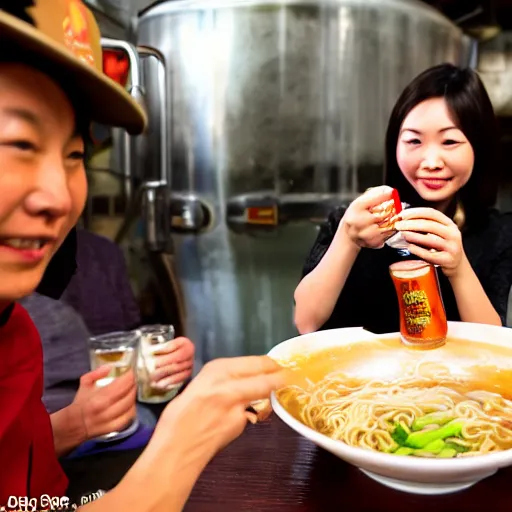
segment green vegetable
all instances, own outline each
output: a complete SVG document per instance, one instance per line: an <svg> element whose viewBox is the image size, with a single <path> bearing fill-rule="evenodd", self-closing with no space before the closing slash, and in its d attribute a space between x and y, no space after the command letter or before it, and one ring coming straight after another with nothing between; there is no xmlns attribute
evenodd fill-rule
<svg viewBox="0 0 512 512"><path fill-rule="evenodd" d="M449 448L445 448L436 456L439 458L453 458L457 455L457 451L455 449Z"/></svg>
<svg viewBox="0 0 512 512"><path fill-rule="evenodd" d="M454 442L450 442L448 440L445 444L447 448L455 450L458 453L464 453L470 451L470 447L466 446Z"/></svg>
<svg viewBox="0 0 512 512"><path fill-rule="evenodd" d="M436 440L460 435L463 423L461 420L454 420L439 428L434 430L414 432L408 435L405 441L405 445L414 448L425 448L430 443ZM400 444L396 439L394 440L399 444Z"/></svg>
<svg viewBox="0 0 512 512"><path fill-rule="evenodd" d="M454 416L449 414L445 412L436 412L427 414L414 420L412 424L412 431L419 431L423 429L427 426L432 424L436 424L441 426L453 420Z"/></svg>
<svg viewBox="0 0 512 512"><path fill-rule="evenodd" d="M401 423L396 423L393 431L391 434L392 439L400 446L404 446L407 438L410 435L408 431L404 429L404 428Z"/></svg>
<svg viewBox="0 0 512 512"><path fill-rule="evenodd" d="M406 447L400 447L393 453L396 455L407 456L413 454L414 450L414 449Z"/></svg>
<svg viewBox="0 0 512 512"><path fill-rule="evenodd" d="M437 439L427 444L423 449L424 451L434 453L432 454L437 454L441 452L446 446L445 441L442 440L444 439Z"/></svg>

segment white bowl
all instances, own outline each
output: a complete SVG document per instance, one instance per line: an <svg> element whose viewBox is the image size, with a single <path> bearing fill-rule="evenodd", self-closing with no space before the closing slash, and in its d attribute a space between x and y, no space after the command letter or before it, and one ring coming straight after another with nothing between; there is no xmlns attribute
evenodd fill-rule
<svg viewBox="0 0 512 512"><path fill-rule="evenodd" d="M319 446L358 468L368 476L386 486L405 492L420 494L444 494L466 489L479 481L492 475L501 468L512 465L512 450L465 458L445 459L430 459L398 456L350 446L341 441L334 440L306 426L291 416L280 404L273 393L271 399L274 411L287 425ZM398 333L377 336L360 328L348 328L313 333L286 340L273 348L268 355L276 359L286 359L297 354L306 354L328 348L366 341L375 338L398 338ZM471 323L449 322L448 335L450 337L510 348L512 362L512 329ZM378 364L370 364L360 371L373 372L383 375L394 370L393 358ZM445 346L438 349L418 352L428 359L446 363L442 357ZM474 362L480 357L474 353L464 353L460 359Z"/></svg>

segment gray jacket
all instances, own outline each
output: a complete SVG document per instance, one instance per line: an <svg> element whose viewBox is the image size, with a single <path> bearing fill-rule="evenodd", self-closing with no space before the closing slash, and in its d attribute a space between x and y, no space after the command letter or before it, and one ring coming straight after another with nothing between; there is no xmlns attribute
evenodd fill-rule
<svg viewBox="0 0 512 512"><path fill-rule="evenodd" d="M90 370L88 347L89 332L80 315L70 306L61 301L52 299L35 293L19 301L21 305L27 310L38 330L42 341L44 362L44 386L43 403L50 414L67 406L72 402L78 388L80 377Z"/></svg>

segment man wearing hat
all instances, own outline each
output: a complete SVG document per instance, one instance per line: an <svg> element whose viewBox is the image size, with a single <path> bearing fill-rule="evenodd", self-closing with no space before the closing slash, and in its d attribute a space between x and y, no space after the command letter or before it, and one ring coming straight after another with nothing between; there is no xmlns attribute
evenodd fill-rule
<svg viewBox="0 0 512 512"><path fill-rule="evenodd" d="M0 507L7 506L12 496L39 499L42 495L65 496L68 482L57 460L50 419L42 403L43 365L41 345L37 331L26 312L16 301L36 290L55 298L63 291L75 269L76 242L73 229L84 207L87 191L84 161L84 145L91 121L123 127L131 134L141 133L146 125L145 113L120 86L103 74L99 31L93 16L80 0L0 0L0 460ZM200 472L216 452L241 433L250 415L245 408L251 401L267 397L271 390L284 383L282 369L266 356L216 361L208 364L182 395L166 408L147 448L119 485L97 501L85 506L84 510L99 511L126 510L141 511L180 510Z"/></svg>

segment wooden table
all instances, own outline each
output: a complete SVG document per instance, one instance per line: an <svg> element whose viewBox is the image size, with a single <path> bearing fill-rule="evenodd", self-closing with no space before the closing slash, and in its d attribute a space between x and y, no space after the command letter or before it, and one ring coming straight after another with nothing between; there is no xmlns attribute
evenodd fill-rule
<svg viewBox="0 0 512 512"><path fill-rule="evenodd" d="M483 512L485 506L494 511L512 512L512 468L503 470L463 492L439 496L422 496L403 493L389 489L368 478L359 470L318 447L292 430L274 414L268 422L247 428L244 434L211 462L196 485L185 510L189 512L241 512L246 511L279 512L342 512Z"/></svg>
<svg viewBox="0 0 512 512"><path fill-rule="evenodd" d="M208 465L195 487L185 509L186 512L308 512L312 511L325 512L483 512L485 507L494 512L512 512L512 468L506 469L462 492L440 496L422 496L403 493L389 489L368 478L359 470L317 447L284 424L275 414L271 419L264 423L248 427L244 434L221 453ZM110 455L110 462L97 460L98 467L82 467L82 481L89 491L92 484L83 480L85 473L96 472L94 485L101 483L101 472L105 472L109 488L121 478L127 467L122 468L121 458L132 463L136 456L132 454Z"/></svg>

